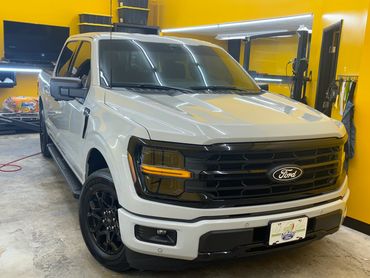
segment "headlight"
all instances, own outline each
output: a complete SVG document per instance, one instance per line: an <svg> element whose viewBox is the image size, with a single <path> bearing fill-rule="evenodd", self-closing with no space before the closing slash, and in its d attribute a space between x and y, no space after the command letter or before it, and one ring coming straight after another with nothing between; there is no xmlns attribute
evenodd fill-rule
<svg viewBox="0 0 370 278"><path fill-rule="evenodd" d="M133 137L130 141L128 158L132 175L138 194L142 196L145 195L153 197L174 198L190 201L199 200L198 194L185 193L185 184L186 180L191 179L193 174L185 168L185 161L184 157L180 151L166 148L163 146L148 145L148 141L143 140Z"/></svg>
<svg viewBox="0 0 370 278"><path fill-rule="evenodd" d="M141 171L146 174L168 177L187 178L191 178L191 172L184 169L184 157L180 152L176 151L160 149L156 149L151 147L143 147L141 155Z"/></svg>

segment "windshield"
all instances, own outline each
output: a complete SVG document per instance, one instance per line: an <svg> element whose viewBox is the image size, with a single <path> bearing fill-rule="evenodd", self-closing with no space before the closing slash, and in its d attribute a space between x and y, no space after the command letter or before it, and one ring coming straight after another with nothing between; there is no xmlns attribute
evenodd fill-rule
<svg viewBox="0 0 370 278"><path fill-rule="evenodd" d="M260 92L260 88L255 83L249 75L241 68L239 64L220 48L201 45L190 45L174 43L167 43L147 42L132 40L101 40L99 43L100 77L102 86L111 87L118 87L133 86L143 84L147 86L168 86L195 90L214 89L233 89L251 92Z"/></svg>

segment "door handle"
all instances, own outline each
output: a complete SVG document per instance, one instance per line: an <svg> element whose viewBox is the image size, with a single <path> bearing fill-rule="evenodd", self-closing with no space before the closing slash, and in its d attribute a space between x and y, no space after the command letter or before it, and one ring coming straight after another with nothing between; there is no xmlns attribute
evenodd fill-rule
<svg viewBox="0 0 370 278"><path fill-rule="evenodd" d="M87 117L90 115L90 109L86 107L85 106L83 113L84 116Z"/></svg>

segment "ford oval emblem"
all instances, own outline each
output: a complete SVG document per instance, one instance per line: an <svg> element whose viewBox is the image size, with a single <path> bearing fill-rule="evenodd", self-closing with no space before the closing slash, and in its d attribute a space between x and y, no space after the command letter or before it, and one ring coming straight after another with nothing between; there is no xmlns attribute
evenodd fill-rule
<svg viewBox="0 0 370 278"><path fill-rule="evenodd" d="M269 173L270 178L274 181L283 182L287 182L295 180L299 178L303 175L303 170L297 165L282 165L272 169Z"/></svg>

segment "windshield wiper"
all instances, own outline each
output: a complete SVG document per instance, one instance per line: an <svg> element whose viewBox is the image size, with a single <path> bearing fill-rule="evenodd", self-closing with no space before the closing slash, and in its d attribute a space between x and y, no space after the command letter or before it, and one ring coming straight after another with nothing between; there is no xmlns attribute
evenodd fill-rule
<svg viewBox="0 0 370 278"><path fill-rule="evenodd" d="M237 91L250 92L257 93L260 91L251 91L233 86L232 86L215 85L211 86L199 86L189 87L193 90L233 90Z"/></svg>
<svg viewBox="0 0 370 278"><path fill-rule="evenodd" d="M133 88L149 89L168 90L173 90L186 92L191 93L193 94L194 92L192 90L185 88L178 87L168 86L153 84L148 84L142 83L144 84L130 83L121 83L117 84L113 84L113 87Z"/></svg>

